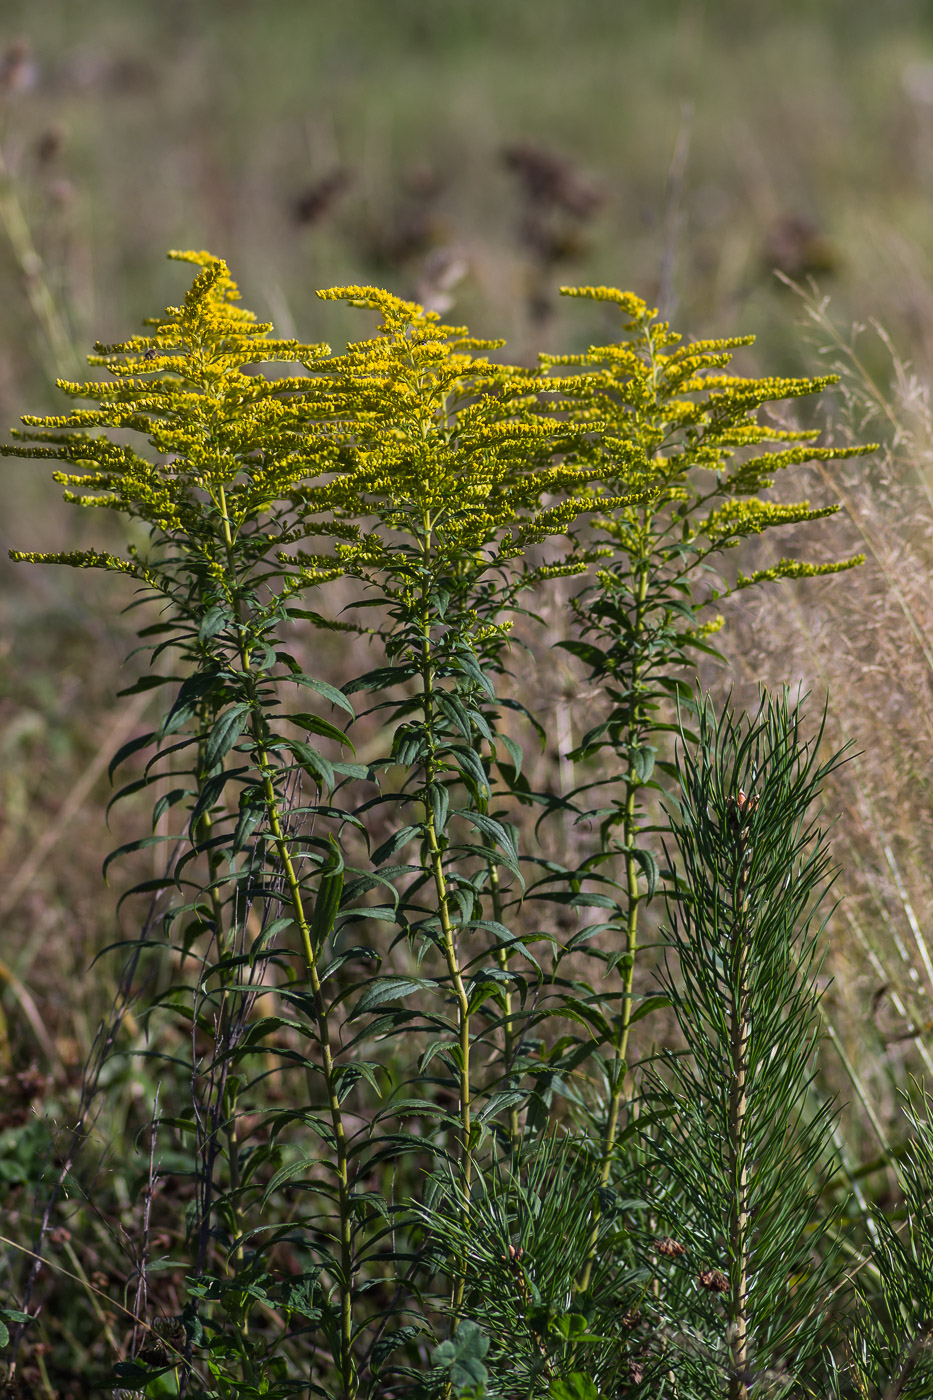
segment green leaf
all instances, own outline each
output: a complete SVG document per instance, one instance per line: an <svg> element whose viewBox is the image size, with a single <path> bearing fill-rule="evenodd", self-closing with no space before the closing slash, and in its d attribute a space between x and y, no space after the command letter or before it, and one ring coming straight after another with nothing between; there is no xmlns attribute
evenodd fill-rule
<svg viewBox="0 0 933 1400"><path fill-rule="evenodd" d="M205 780L201 787L198 798L189 821L189 828L193 830L200 817L211 810L215 805L220 797L226 784L234 776L230 770L224 770Z"/></svg>
<svg viewBox="0 0 933 1400"><path fill-rule="evenodd" d="M659 868L655 857L649 850L642 848L633 848L630 853L641 869L647 883L647 895L649 899L653 897L657 890L659 881Z"/></svg>
<svg viewBox="0 0 933 1400"><path fill-rule="evenodd" d="M216 720L205 744L203 756L203 769L209 773L223 758L235 744L248 723L250 708L249 703L241 702L224 711Z"/></svg>
<svg viewBox="0 0 933 1400"><path fill-rule="evenodd" d="M302 1178L310 1178L314 1176L319 1165L319 1158L314 1155L298 1159L280 1168L269 1181L263 1193L262 1203L263 1207L278 1189Z"/></svg>
<svg viewBox="0 0 933 1400"><path fill-rule="evenodd" d="M195 789L187 788L176 788L163 794L154 805L151 825L155 828L164 812L174 806L192 793Z"/></svg>
<svg viewBox="0 0 933 1400"><path fill-rule="evenodd" d="M654 746L646 745L632 748L630 754L633 772L640 783L647 783L650 777L654 767L657 750Z"/></svg>
<svg viewBox="0 0 933 1400"><path fill-rule="evenodd" d="M391 836L372 853L372 863L377 866L381 864L403 846L416 837L421 835L421 826L411 825L402 828Z"/></svg>
<svg viewBox="0 0 933 1400"><path fill-rule="evenodd" d="M396 976L377 979L371 983L354 1007L353 1016L369 1011L388 1002L401 1000L413 992L434 989L435 984L431 981L424 979Z"/></svg>
<svg viewBox="0 0 933 1400"><path fill-rule="evenodd" d="M499 983L502 977L507 983L511 983L511 978L500 972L498 977L494 977L491 971L486 974L482 974L471 983L468 993L468 1001L467 1014L472 1015L491 997L502 994L502 988Z"/></svg>
<svg viewBox="0 0 933 1400"><path fill-rule="evenodd" d="M355 711L343 692L332 685L303 673L295 671L288 678L295 683L313 690L335 706L355 717Z"/></svg>
<svg viewBox="0 0 933 1400"><path fill-rule="evenodd" d="M112 782L115 771L126 759L136 752L149 746L156 738L155 731L151 731L127 742L120 747L110 762L108 769L108 778Z"/></svg>
<svg viewBox="0 0 933 1400"><path fill-rule="evenodd" d="M474 1116L478 1122L486 1122L507 1108L524 1103L527 1097L525 1092L513 1089L495 1092Z"/></svg>
<svg viewBox="0 0 933 1400"><path fill-rule="evenodd" d="M309 745L299 741L288 741L285 747L292 753L301 768L321 786L332 789L335 783L335 777L333 767L330 762Z"/></svg>
<svg viewBox="0 0 933 1400"><path fill-rule="evenodd" d="M330 739L339 745L355 752L352 744L345 732L320 717L308 712L300 712L281 716L282 720L301 728L306 732Z"/></svg>
<svg viewBox="0 0 933 1400"><path fill-rule="evenodd" d="M252 835L262 822L265 815L265 805L252 801L241 801L238 820L235 830L232 843L232 853L237 854L244 848Z"/></svg>
<svg viewBox="0 0 933 1400"><path fill-rule="evenodd" d="M371 769L364 764L335 761L332 766L334 772L346 777L363 781L373 781Z"/></svg>
<svg viewBox="0 0 933 1400"><path fill-rule="evenodd" d="M387 1333L373 1346L370 1361L370 1368L375 1375L386 1359L396 1350L423 1333L423 1327L412 1325L408 1325Z"/></svg>
<svg viewBox="0 0 933 1400"><path fill-rule="evenodd" d="M572 1372L567 1377L553 1381L548 1393L548 1400L599 1400L599 1394L595 1383L585 1374L578 1372Z"/></svg>
<svg viewBox="0 0 933 1400"><path fill-rule="evenodd" d="M130 686L118 691L116 697L121 698L155 689L165 685L174 683L178 680L178 676L163 676L151 673L142 677Z"/></svg>
<svg viewBox="0 0 933 1400"><path fill-rule="evenodd" d="M646 997L630 1017L630 1024L634 1024L656 1011L668 1007L672 1004L670 997L663 995Z"/></svg>
<svg viewBox="0 0 933 1400"><path fill-rule="evenodd" d="M198 639L202 644L210 640L224 629L228 624L234 620L229 610L223 605L216 605L202 615L198 629Z"/></svg>
<svg viewBox="0 0 933 1400"><path fill-rule="evenodd" d="M471 749L457 745L451 747L449 751L458 761L462 778L468 786L474 785L479 793L488 798L489 794L488 778L482 762L478 755Z"/></svg>
<svg viewBox="0 0 933 1400"><path fill-rule="evenodd" d="M481 669L475 656L472 652L464 651L459 651L456 656L456 660L462 672L472 681L483 690L491 701L496 701L495 691L491 683Z"/></svg>
<svg viewBox="0 0 933 1400"><path fill-rule="evenodd" d="M198 672L185 679L181 686L177 697L158 732L161 738L179 731L195 715L203 700L217 689L219 683L218 670L212 665L206 669Z"/></svg>
<svg viewBox="0 0 933 1400"><path fill-rule="evenodd" d="M356 1061L352 1064L339 1065L335 1069L335 1078L338 1094L338 1099L341 1103L360 1080L365 1079L377 1094L382 1094L376 1075L379 1066L373 1063L362 1061Z"/></svg>
<svg viewBox="0 0 933 1400"><path fill-rule="evenodd" d="M464 926L468 929L484 929L490 932L501 946L507 947L521 953L541 974L542 968L528 948L523 937L516 934L500 921L494 920L476 920L469 922Z"/></svg>
<svg viewBox="0 0 933 1400"><path fill-rule="evenodd" d="M455 814L472 825L491 840L506 856L509 862L517 872L518 866L518 854L512 836L500 822L486 815L467 809L462 809Z"/></svg>
<svg viewBox="0 0 933 1400"><path fill-rule="evenodd" d="M447 822L449 803L449 789L443 783L431 783L428 790L435 831L438 836L444 832Z"/></svg>
<svg viewBox="0 0 933 1400"><path fill-rule="evenodd" d="M502 743L511 757L514 770L514 777L518 777L521 772L523 757L523 750L520 744L509 736L504 734L500 734L496 736L496 743Z"/></svg>
<svg viewBox="0 0 933 1400"><path fill-rule="evenodd" d="M383 690L404 682L419 674L419 669L416 664L393 666L374 669L354 679L343 686L343 692L345 696L362 690L373 691Z"/></svg>
<svg viewBox="0 0 933 1400"><path fill-rule="evenodd" d="M594 673L598 673L602 671L606 661L605 655L599 647L578 639L560 640L555 644L559 648L567 651L591 667Z"/></svg>
<svg viewBox="0 0 933 1400"><path fill-rule="evenodd" d="M316 949L320 947L333 928L339 908L345 880L345 867L343 857L335 838L331 835L329 839L331 847L322 870L311 922L311 932L312 942Z"/></svg>
<svg viewBox="0 0 933 1400"><path fill-rule="evenodd" d="M409 768L419 763L428 753L428 739L423 724L401 725L393 737L392 761L401 767Z"/></svg>
<svg viewBox="0 0 933 1400"><path fill-rule="evenodd" d="M26 1324L32 1320L30 1314L16 1309L8 1308L0 1308L0 1348L7 1346L10 1340L10 1334L6 1323L11 1322Z"/></svg>
<svg viewBox="0 0 933 1400"><path fill-rule="evenodd" d="M488 1380L488 1372L482 1360L489 1348L490 1342L476 1322L466 1320L460 1323L453 1337L442 1343L435 1349L432 1359L436 1366L449 1370L451 1384L456 1394L461 1395L467 1388L484 1387Z"/></svg>
<svg viewBox="0 0 933 1400"><path fill-rule="evenodd" d="M177 840L174 836L153 835L138 839L124 844L109 853L105 859L102 869L102 874L105 879L110 865L116 860L122 857L164 842Z"/></svg>
<svg viewBox="0 0 933 1400"><path fill-rule="evenodd" d="M466 710L460 701L454 696L448 694L439 689L435 694L435 702L438 708L459 732L466 741L470 742L472 733L470 719Z"/></svg>

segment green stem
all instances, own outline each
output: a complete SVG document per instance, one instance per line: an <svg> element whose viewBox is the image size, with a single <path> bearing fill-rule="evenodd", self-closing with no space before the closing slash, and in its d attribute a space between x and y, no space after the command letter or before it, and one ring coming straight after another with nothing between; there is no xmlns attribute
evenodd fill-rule
<svg viewBox="0 0 933 1400"><path fill-rule="evenodd" d="M300 885L281 824L277 800L265 751L258 736L257 741L257 761L263 774L262 782L266 814L276 851L284 873L293 914L298 928L306 964L318 1028L318 1039L321 1047L323 1073L335 1143L338 1190L339 1234L342 1276L339 1287L341 1310L341 1369L346 1400L355 1400L356 1382L352 1356L352 1242L347 1144L339 1097L328 1014L322 991L316 951L312 943L310 925L304 909Z"/></svg>
<svg viewBox="0 0 933 1400"><path fill-rule="evenodd" d="M218 1110L226 1124L223 1133L226 1142L231 1191L225 1209L230 1233L237 1243L232 1254L238 1265L242 1265L244 1253L241 1237L243 1233L238 1198L241 1182L238 1147L236 1136L236 1095L228 1098L222 1086ZM221 962L226 958L230 950L232 931L225 928L223 905L219 894L218 881L221 859L216 849L212 847L207 852L209 881L208 898ZM217 1022L217 1043L223 1052L228 1049L231 1020L230 996L225 972L221 975L220 998ZM214 824L208 811L198 820L196 838L207 846L210 840ZM216 715L208 706L202 706L200 713L202 731ZM203 769L203 744L199 748L198 771Z"/></svg>
<svg viewBox="0 0 933 1400"><path fill-rule="evenodd" d="M631 701L630 718L624 734L629 757L626 778L626 798L622 821L626 895L625 953L622 961L623 973L620 1011L617 1019L610 1075L610 1102L601 1148L599 1182L602 1188L608 1183L628 1077L627 1055L632 1020L634 971L637 948L638 914L641 896L638 887L638 863L633 853L638 833L637 793L640 785L631 751L641 734L643 710L636 700L642 665L641 645L649 578L649 558L641 557L637 567L638 584L636 591L632 635ZM597 1242L600 1217L599 1206L596 1202L585 1267L579 1281L579 1291L584 1292L589 1287Z"/></svg>
<svg viewBox="0 0 933 1400"><path fill-rule="evenodd" d="M729 1221L729 1303L731 1370L727 1400L747 1400L748 1326L747 1308L749 1211L748 1204L747 1093L749 1022L749 973L750 933L746 895L748 864L751 854L745 828L737 836L736 914L729 952L729 1043L730 1077L729 1083L727 1153L732 1194Z"/></svg>
<svg viewBox="0 0 933 1400"><path fill-rule="evenodd" d="M289 842L283 830L278 801L257 708L257 697L250 673L250 656L244 628L239 626L240 660L250 699L253 703L251 729L256 764L260 772L265 812L276 853L284 875L293 916L298 929L309 980L322 1058L322 1068L334 1139L338 1188L339 1238L342 1276L339 1283L341 1348L340 1365L345 1400L355 1400L357 1389L352 1352L352 1239L347 1141L340 1103L331 1031L318 965L318 952L313 945L310 923L305 911L300 882L292 858ZM220 486L218 496L231 575L234 544L224 489Z"/></svg>
<svg viewBox="0 0 933 1400"><path fill-rule="evenodd" d="M510 990L504 990L503 1054L507 1072L511 1073L512 1063L515 1047L515 1036L512 1018L512 994ZM502 923L502 905L501 890L498 867L492 857L487 865L493 916L497 923ZM508 1118L510 1143L514 1146L519 1142L519 1118L517 1105L511 1105L508 1111ZM495 960L500 969L507 974L508 970L508 953L506 948L499 943L494 950Z"/></svg>
<svg viewBox="0 0 933 1400"><path fill-rule="evenodd" d="M236 1096L229 1097L219 1107L226 1124L224 1132L227 1148L227 1157L230 1174L231 1194L227 1208L230 1232L237 1241L233 1256L240 1266L243 1261L242 1228L238 1198L241 1183L238 1146L236 1136ZM225 929L222 902L220 898L217 883L221 859L215 848L209 848L207 855L210 884L208 896L221 960L225 959L230 951L232 931ZM223 1050L228 1050L231 1021L230 995L225 973L221 982L217 1040ZM198 823L200 838L207 844L214 826L209 813L204 813Z"/></svg>
<svg viewBox="0 0 933 1400"><path fill-rule="evenodd" d="M459 1077L459 1109L461 1133L461 1162L465 1219L467 1215L472 1178L470 1053L471 1049L469 1003L459 962L454 925L451 916L449 895L430 793L425 791L425 838L430 869L434 884L441 930L442 948L458 1011ZM435 776L433 718L434 672L427 597L423 595L421 622L421 655L422 705L427 742L425 769L426 790L430 788ZM462 1269L454 1286L453 1307L456 1316L460 1313L465 1285L465 1274ZM426 556L430 546L431 523L424 519L423 551Z"/></svg>

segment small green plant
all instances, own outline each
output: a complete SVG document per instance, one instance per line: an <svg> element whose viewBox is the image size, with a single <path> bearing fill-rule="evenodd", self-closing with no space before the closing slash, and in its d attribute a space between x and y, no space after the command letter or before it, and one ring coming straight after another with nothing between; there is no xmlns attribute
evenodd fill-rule
<svg viewBox="0 0 933 1400"><path fill-rule="evenodd" d="M684 744L679 759L680 792L671 826L678 856L678 892L668 903L672 957L661 979L687 1052L664 1051L646 1079L660 1242L654 1245L666 1275L661 1296L680 1374L689 1379L693 1395L748 1400L767 1376L775 1394L790 1393L813 1378L822 1361L824 1313L833 1275L822 1196L834 1164L829 1108L809 1114L807 1097L819 1035L818 994L820 907L832 880L828 850L813 804L842 755L819 756L823 727L805 739L799 704L765 694L755 717L715 714L709 701L699 707L697 744Z"/></svg>
<svg viewBox="0 0 933 1400"><path fill-rule="evenodd" d="M485 1395L489 1374L483 1362L489 1347L489 1342L475 1321L462 1321L453 1336L438 1346L433 1355L434 1364L447 1373L453 1393L461 1400L480 1400Z"/></svg>

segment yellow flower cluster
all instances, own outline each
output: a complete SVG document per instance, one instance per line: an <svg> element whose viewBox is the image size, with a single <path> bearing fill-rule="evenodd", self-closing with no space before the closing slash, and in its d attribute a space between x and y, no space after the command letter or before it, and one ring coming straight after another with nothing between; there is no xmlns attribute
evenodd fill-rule
<svg viewBox="0 0 933 1400"><path fill-rule="evenodd" d="M401 569L408 582L474 564L477 574L512 559L537 540L565 534L581 512L595 512L606 544L528 571L528 578L578 571L606 549L630 547L632 535L665 510L680 512L684 540L701 537L715 550L774 525L818 518L828 510L766 504L753 497L791 463L845 454L813 445L812 434L767 427L754 417L761 404L817 392L828 379L748 379L724 373L732 352L748 338L685 343L637 297L609 288L564 289L567 295L612 303L625 319L622 341L577 355L543 357L541 372L495 363L488 357L502 342L477 339L421 307L375 288L348 285L318 294L379 313L378 331L341 352L274 337L272 328L238 305L239 293L224 262L202 251L169 254L199 269L183 303L146 322L146 331L118 345L98 345L89 363L108 377L58 386L77 406L59 417L27 417L3 453L67 463L56 478L76 505L115 510L150 526L155 548L179 545L212 576L222 574L235 542L291 573L289 591L343 573L371 575ZM61 554L14 556L112 568L144 578L155 557ZM791 442L796 445L751 455L747 449ZM269 372L279 362L290 366L285 377Z"/></svg>
<svg viewBox="0 0 933 1400"><path fill-rule="evenodd" d="M270 327L236 305L240 295L223 262L206 253L191 252L168 255L201 268L182 304L147 322L148 333L114 345L97 345L89 363L106 371L110 378L79 383L59 381L58 386L69 398L95 404L60 416L23 418L24 428L13 433L14 443L0 448L4 454L64 461L77 470L56 473L68 500L86 508L110 508L149 525L157 543L183 541L194 562L200 556L212 572L223 566L217 552L243 529L263 525L277 539L287 527L278 514L279 503L306 474L306 409L302 393L308 377L269 378L258 368L275 362L310 364L329 354L329 348L273 339ZM107 554L95 562L144 577L145 569L136 558L117 560ZM86 566L90 559L66 553L28 557ZM113 440L112 433L129 431L143 437L146 449Z"/></svg>
<svg viewBox="0 0 933 1400"><path fill-rule="evenodd" d="M840 450L817 445L818 432L778 428L759 418L761 406L816 394L833 382L832 376L811 378L747 377L724 373L735 349L752 343L750 336L686 343L639 298L604 287L562 288L565 295L616 304L626 318L621 343L592 347L582 355L542 357L547 367L578 370L559 380L558 409L563 418L585 430L585 445L571 457L598 473L595 528L622 555L643 560L668 531L676 535L678 548L693 543L693 559L718 552L771 527L819 519L837 510L836 506L813 508L806 501L781 506L757 499L757 493L772 486L774 473L807 461L836 459L874 450L872 446ZM742 587L767 578L798 577L810 570L823 574L853 567L863 556L815 567L787 561L743 581ZM628 492L628 504L618 505L619 491Z"/></svg>

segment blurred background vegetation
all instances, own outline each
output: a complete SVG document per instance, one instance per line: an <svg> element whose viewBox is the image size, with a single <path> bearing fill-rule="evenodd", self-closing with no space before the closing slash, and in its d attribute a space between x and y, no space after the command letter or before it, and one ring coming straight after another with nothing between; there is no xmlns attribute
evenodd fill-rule
<svg viewBox="0 0 933 1400"><path fill-rule="evenodd" d="M503 354L518 363L606 338L600 310L559 304L560 283L608 283L636 291L691 337L756 333L739 363L752 374L842 371L844 381L823 407L834 440L881 441L877 456L810 476L812 500L843 500L842 516L820 527L824 554L869 553L864 570L735 602L723 643L731 664L703 677L748 703L760 678L830 693L830 743L851 737L861 752L828 798L842 870L826 965L827 1052L818 1091L847 1101L844 1148L854 1172L896 1150L904 1135L896 1091L933 1066L933 890L928 854L933 828L933 525L933 446L928 389L933 366L933 5L927 0L782 0L352 0L81 0L3 0L0 20L0 423L56 409L55 376L75 377L92 342L119 340L184 290L167 248L206 248L227 259L248 304L284 334L339 344L361 327L314 290L343 282L377 283L509 343ZM134 674L124 661L133 633L112 579L11 566L5 549L80 546L84 523L37 464L0 459L0 1182L6 1233L26 1242L35 1181L76 1110L83 1066L119 971L95 954L122 935L100 862L117 840L104 823L110 754L141 726L140 702L113 698ZM133 1200L132 1105L152 1100L144 1061L113 1060L112 1087L96 1127L100 1171L117 1199ZM568 746L592 702L570 657L550 663L534 681ZM98 1259L84 1252L78 1266L116 1297L122 1282L119 1248L102 1234ZM360 668L329 640L334 680ZM14 1291L19 1264L9 1249L0 1282ZM866 1173L864 1189L883 1196L885 1175ZM67 1233L51 1243L71 1270ZM809 552L799 531L783 552ZM774 272L813 291L797 296Z"/></svg>

